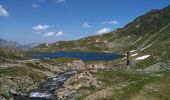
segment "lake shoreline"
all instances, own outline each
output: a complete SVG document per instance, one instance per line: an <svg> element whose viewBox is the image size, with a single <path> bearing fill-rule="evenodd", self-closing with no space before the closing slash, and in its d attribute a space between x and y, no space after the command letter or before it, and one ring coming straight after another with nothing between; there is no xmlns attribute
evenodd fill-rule
<svg viewBox="0 0 170 100"><path fill-rule="evenodd" d="M51 59L64 58L72 58L79 59L85 61L109 61L125 57L125 55L115 54L110 53L106 53L102 52L103 53L89 52L74 52L60 51L61 52L49 53L45 53L33 54L32 57L34 59L38 59L47 58Z"/></svg>

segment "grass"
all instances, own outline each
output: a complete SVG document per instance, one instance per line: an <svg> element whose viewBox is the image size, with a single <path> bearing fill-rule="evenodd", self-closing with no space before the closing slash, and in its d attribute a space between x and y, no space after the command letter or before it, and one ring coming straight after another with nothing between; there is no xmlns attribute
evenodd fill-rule
<svg viewBox="0 0 170 100"><path fill-rule="evenodd" d="M145 91L146 92L142 95L139 96L146 97L147 99L158 100L170 100L170 87L169 89L170 85L170 71L165 71L167 72L159 73L163 75L164 76L156 80L150 84L146 85L149 87L152 87L150 88L146 88L146 87L141 90Z"/></svg>
<svg viewBox="0 0 170 100"><path fill-rule="evenodd" d="M30 77L30 78L34 83L38 83L47 78L45 75L39 72L35 71L31 68L26 67L22 66L24 67L18 66L14 66L16 67L11 67L7 68L3 69L5 68L0 68L0 77L8 76L11 77L21 77L21 78L25 76ZM3 84L0 84L0 91L1 89L0 93L0 97L1 96L7 99L7 100L12 97L11 96L9 93L10 87L6 88L7 87L3 87L2 88ZM24 83L22 81L18 83L14 83L17 84L16 89L17 92L24 92L26 91L26 87L23 87L25 86L23 85L27 83ZM13 80L14 82L19 80Z"/></svg>
<svg viewBox="0 0 170 100"><path fill-rule="evenodd" d="M40 59L41 62L47 63L53 65L57 65L65 63L70 63L74 60L78 60L74 58L59 58L57 59Z"/></svg>
<svg viewBox="0 0 170 100"><path fill-rule="evenodd" d="M77 97L79 98L75 100L81 100L87 96L95 92L108 86L116 86L116 84L120 84L125 82L129 82L129 83L133 81L138 81L142 80L149 75L145 74L139 73L138 74L136 73L124 71L102 71L94 75L97 77L98 81L101 81L102 82L102 86L99 88L93 87L93 86L86 88L86 89L90 91L90 94L86 94L80 97ZM114 100L116 98L109 97L105 98L101 98L100 100L108 100L110 98L110 100ZM120 98L119 100L121 100ZM129 89L130 91L130 88Z"/></svg>
<svg viewBox="0 0 170 100"><path fill-rule="evenodd" d="M144 87L145 86L149 84L155 84L159 87L158 90L159 91L152 91L148 89L147 91L144 90L146 92L144 97L153 97L157 99L150 99L153 100L169 100L170 98L170 89L168 88L170 83L170 71L161 72L153 74L136 73L132 72L131 73L125 72L119 72L109 71L105 72L105 71L98 74L98 79L103 82L104 82L104 86L115 86L115 84L120 84L118 83L126 82L131 83L128 86L124 87L120 90L116 91L118 90L112 91L116 93L116 94L112 95L114 96L103 98L98 99L101 100L131 100L135 95L139 95L140 90L143 90ZM165 77L159 77L156 75L160 75L160 74L164 76ZM149 98L148 100L150 100Z"/></svg>
<svg viewBox="0 0 170 100"><path fill-rule="evenodd" d="M65 58L60 58L56 59L57 62L64 63L69 63L73 61L73 60L77 60L75 58L71 58L63 57Z"/></svg>
<svg viewBox="0 0 170 100"><path fill-rule="evenodd" d="M20 76L28 76L35 82L39 82L43 79L46 79L46 76L43 74L35 71L30 68L24 67L19 67L15 66L17 67L12 67L4 69L0 69L0 77L5 76L9 76L13 77Z"/></svg>
<svg viewBox="0 0 170 100"><path fill-rule="evenodd" d="M72 86L78 83L78 81L74 81L69 84L72 85Z"/></svg>
<svg viewBox="0 0 170 100"><path fill-rule="evenodd" d="M12 96L8 93L0 93L0 97L1 96L6 99L9 100Z"/></svg>
<svg viewBox="0 0 170 100"><path fill-rule="evenodd" d="M143 60L135 64L136 67L135 68L143 69L151 65L156 63L155 59L153 57L149 57L149 58Z"/></svg>
<svg viewBox="0 0 170 100"><path fill-rule="evenodd" d="M3 48L0 48L0 53L1 51L0 56L1 57L3 57L4 58L16 60L16 59L21 60L22 60L26 58L24 52L17 50L18 49L5 48L1 47Z"/></svg>
<svg viewBox="0 0 170 100"><path fill-rule="evenodd" d="M97 75L97 76L100 82L101 80L104 84L104 85L108 86L106 85L111 85L117 83L115 84L129 81L136 81L141 79L146 76L148 75L142 74L137 74L132 72L122 71L104 71L98 74Z"/></svg>
<svg viewBox="0 0 170 100"><path fill-rule="evenodd" d="M145 50L139 53L142 54L149 54L152 56L150 57L149 58L142 61L138 63L137 62L137 66L136 64L137 68L144 68L150 65L154 64L158 62L166 62L170 61L170 45L169 47L170 43L170 26L167 27L167 28L160 33L159 33L157 37L156 37L151 40L153 42L151 42L153 45ZM150 45L150 42L149 43Z"/></svg>
<svg viewBox="0 0 170 100"><path fill-rule="evenodd" d="M91 85L88 87L81 88L81 90L86 90L90 92L81 96L76 97L75 100L81 100L90 94L95 93L98 89L99 91L99 89L92 85Z"/></svg>
<svg viewBox="0 0 170 100"><path fill-rule="evenodd" d="M123 93L117 95L113 97L114 99L117 98L120 100L126 100L130 99L131 96L137 93L142 89L144 85L155 81L155 78L148 78L141 80L136 83L132 83L128 86L122 89Z"/></svg>
<svg viewBox="0 0 170 100"><path fill-rule="evenodd" d="M31 63L26 63L26 66L33 68L35 68L39 70L42 70L45 71L50 69L44 67L43 65L38 62L32 63L34 62L29 62Z"/></svg>
<svg viewBox="0 0 170 100"><path fill-rule="evenodd" d="M91 91L89 92L92 93L98 89L94 86L92 85L88 86L90 87L84 87L83 89Z"/></svg>

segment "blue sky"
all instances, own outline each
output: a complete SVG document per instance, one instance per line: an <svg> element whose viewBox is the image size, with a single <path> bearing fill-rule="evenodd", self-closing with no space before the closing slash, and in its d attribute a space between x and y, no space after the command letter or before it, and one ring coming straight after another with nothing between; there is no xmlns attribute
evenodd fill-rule
<svg viewBox="0 0 170 100"><path fill-rule="evenodd" d="M170 4L170 0L0 0L0 38L12 41L16 41L22 44L39 42L37 43L48 42L48 43L55 42L61 40L73 40L92 35L101 34L114 30L117 28L122 27L132 21L137 17L144 14L152 9L158 9L163 8Z"/></svg>

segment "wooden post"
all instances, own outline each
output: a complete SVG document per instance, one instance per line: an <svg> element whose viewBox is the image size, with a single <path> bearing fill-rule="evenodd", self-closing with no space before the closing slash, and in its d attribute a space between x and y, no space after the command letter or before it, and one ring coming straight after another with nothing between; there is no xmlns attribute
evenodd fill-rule
<svg viewBox="0 0 170 100"><path fill-rule="evenodd" d="M130 63L131 53L129 52L127 52L127 60L126 62L127 70L131 69L129 68L131 61Z"/></svg>

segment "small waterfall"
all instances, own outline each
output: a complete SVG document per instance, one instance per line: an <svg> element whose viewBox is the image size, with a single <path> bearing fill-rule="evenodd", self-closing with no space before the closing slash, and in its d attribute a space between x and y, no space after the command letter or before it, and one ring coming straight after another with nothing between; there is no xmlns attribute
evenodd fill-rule
<svg viewBox="0 0 170 100"><path fill-rule="evenodd" d="M15 100L31 100L29 99L34 100L53 100L54 98L54 94L53 94L55 90L56 90L62 87L65 81L72 76L78 73L78 71L74 71L76 70L72 71L68 71L63 73L58 76L53 77L49 79L45 82L41 84L40 84L39 88L35 90L31 90L28 94L27 96L21 96L16 98Z"/></svg>

